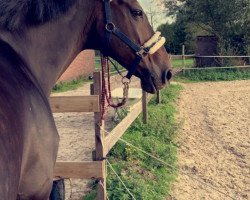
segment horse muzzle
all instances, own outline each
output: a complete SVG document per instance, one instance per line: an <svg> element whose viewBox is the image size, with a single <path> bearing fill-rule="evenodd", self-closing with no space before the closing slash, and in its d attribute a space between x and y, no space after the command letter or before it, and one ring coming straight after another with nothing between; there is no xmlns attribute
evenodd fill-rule
<svg viewBox="0 0 250 200"><path fill-rule="evenodd" d="M169 81L172 77L172 70L165 70L162 75L162 83L164 84L168 83L166 82Z"/></svg>

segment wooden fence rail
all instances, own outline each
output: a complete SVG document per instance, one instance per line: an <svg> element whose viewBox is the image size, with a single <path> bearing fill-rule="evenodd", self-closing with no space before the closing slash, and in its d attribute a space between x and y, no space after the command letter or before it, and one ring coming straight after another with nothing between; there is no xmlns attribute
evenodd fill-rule
<svg viewBox="0 0 250 200"><path fill-rule="evenodd" d="M145 107L144 103L141 102L143 101L140 101L134 105L130 108L130 111L126 117L113 129L109 135L105 137L104 143L105 143L104 155L106 156L113 147L117 142L123 135L130 126L143 110L143 106Z"/></svg>
<svg viewBox="0 0 250 200"><path fill-rule="evenodd" d="M205 67L201 68L203 67L197 68L185 68L181 69L184 71L191 70L207 70L222 69L242 69L240 68L245 69L243 68L247 69L245 68L250 68L250 65L246 65L244 66L239 66L225 67Z"/></svg>
<svg viewBox="0 0 250 200"><path fill-rule="evenodd" d="M183 57L186 58L250 58L250 56L222 56L224 55L220 56L216 55L212 56L205 56L192 54L190 55L182 54L184 55L170 55L169 54L170 58L175 59L182 59Z"/></svg>
<svg viewBox="0 0 250 200"><path fill-rule="evenodd" d="M185 52L185 47L183 44L182 49L182 55L169 55L170 59L174 60L181 59L182 61L182 67L183 71L188 70L203 69L205 68L200 67L194 68L189 68L191 67L186 68L186 59L190 58L194 59L199 58L250 58L250 56L239 56L231 55L233 56L219 55L209 55L207 56L191 54L192 55L186 55ZM247 66L244 64L243 66L227 67L207 67L204 69L222 69L241 68L249 68L249 66ZM176 74L178 74L177 72Z"/></svg>
<svg viewBox="0 0 250 200"><path fill-rule="evenodd" d="M91 85L91 96L75 96L71 97L61 96L54 96L50 98L50 102L51 108L54 113L77 112L94 112L95 124L95 149L93 159L93 161L89 162L72 162L58 161L55 166L54 171L54 175L55 179L60 178L69 178L90 179L94 178L98 180L97 193L97 200L103 200L107 198L106 189L106 179L107 175L106 168L106 163L105 158L109 152L130 126L142 111L145 119L147 115L147 106L148 101L152 98L152 95L147 95L144 91L142 101L137 102L135 105L131 106L128 115L111 131L112 132L105 137L105 123L101 119L101 104L100 106L102 92L101 87L101 72L94 72L94 84Z"/></svg>
<svg viewBox="0 0 250 200"><path fill-rule="evenodd" d="M57 177L65 179L71 178L80 179L87 179L98 178L102 178L103 172L104 166L105 168L105 163L102 161L94 161L90 162L57 162L54 169L54 177Z"/></svg>
<svg viewBox="0 0 250 200"><path fill-rule="evenodd" d="M97 95L94 95L90 96L54 96L50 98L50 105L53 113L75 112L100 112L99 101L99 96Z"/></svg>

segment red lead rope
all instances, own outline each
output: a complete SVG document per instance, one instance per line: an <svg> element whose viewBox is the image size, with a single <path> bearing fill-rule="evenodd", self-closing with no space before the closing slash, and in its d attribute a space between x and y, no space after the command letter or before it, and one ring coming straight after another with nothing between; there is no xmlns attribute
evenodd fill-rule
<svg viewBox="0 0 250 200"><path fill-rule="evenodd" d="M102 106L102 120L105 120L106 110L108 107L119 108L125 105L127 101L128 97L128 93L130 80L127 81L126 82L124 76L122 82L124 86L123 91L123 97L122 101L117 103L118 104L114 104L112 100L111 88L110 73L110 65L107 57L104 57L105 56L101 55L102 75L102 98L101 102ZM108 77L107 78L108 82L108 86L107 87L106 82L105 75L106 71L109 71L107 72ZM106 100L108 104L106 107Z"/></svg>

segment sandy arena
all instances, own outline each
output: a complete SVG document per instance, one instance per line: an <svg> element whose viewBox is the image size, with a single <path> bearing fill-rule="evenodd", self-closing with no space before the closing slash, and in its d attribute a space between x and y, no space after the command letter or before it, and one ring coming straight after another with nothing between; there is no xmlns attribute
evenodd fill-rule
<svg viewBox="0 0 250 200"><path fill-rule="evenodd" d="M182 200L209 200L213 199L217 200L236 199L240 199L245 200L250 199L250 80L246 81L224 82L185 84L185 89L182 93L179 104L180 119L184 121L183 127L179 137L179 143L180 147L178 153L179 167L198 180L206 183L203 184L186 175L180 174L178 180L175 184L172 194L173 199ZM230 196L221 195L216 189ZM210 188L204 184L212 185L215 189Z"/></svg>

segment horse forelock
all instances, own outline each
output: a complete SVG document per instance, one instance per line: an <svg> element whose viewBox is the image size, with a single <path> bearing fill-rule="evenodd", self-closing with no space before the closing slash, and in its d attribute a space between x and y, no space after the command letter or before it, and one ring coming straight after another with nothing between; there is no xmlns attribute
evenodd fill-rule
<svg viewBox="0 0 250 200"><path fill-rule="evenodd" d="M36 25L44 23L56 18L65 13L78 1L76 0L0 0L0 26L2 29L6 29L11 31L16 30L22 28L24 24L29 25Z"/></svg>

